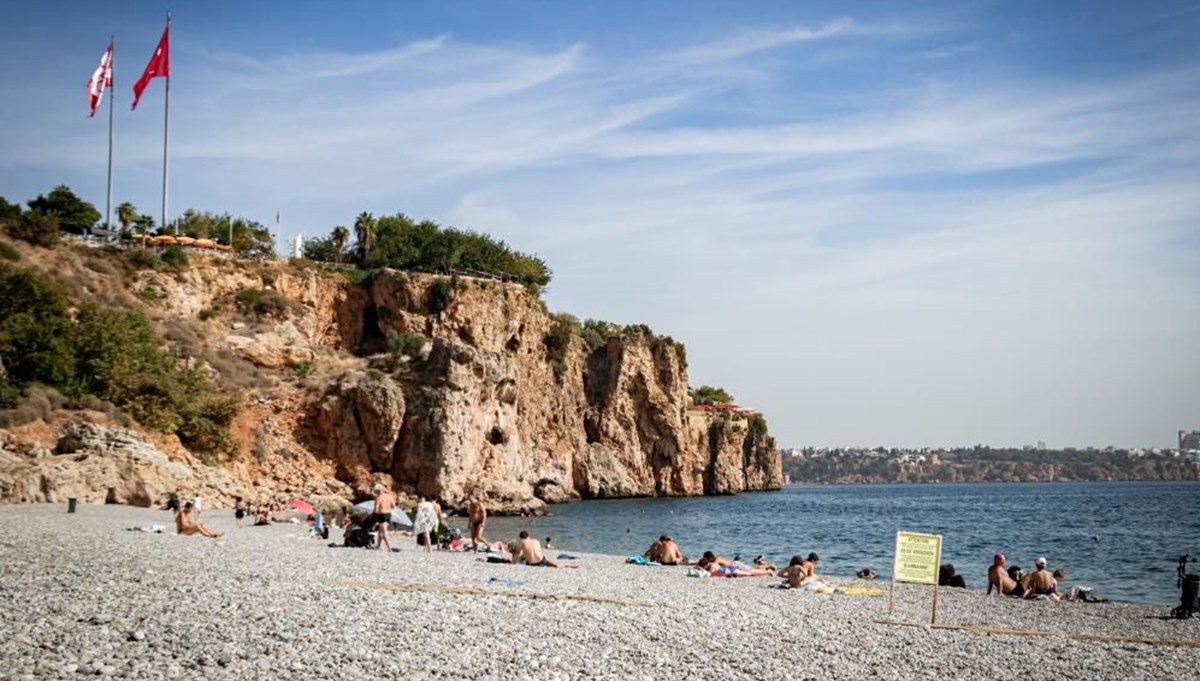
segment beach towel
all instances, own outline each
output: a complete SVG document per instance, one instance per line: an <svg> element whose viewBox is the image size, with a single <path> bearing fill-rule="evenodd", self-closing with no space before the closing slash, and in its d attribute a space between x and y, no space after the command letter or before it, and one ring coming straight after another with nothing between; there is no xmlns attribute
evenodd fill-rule
<svg viewBox="0 0 1200 681"><path fill-rule="evenodd" d="M690 568L686 571L685 575L689 577L702 578L706 578L710 577L709 572L695 568Z"/></svg>
<svg viewBox="0 0 1200 681"><path fill-rule="evenodd" d="M150 525L152 526L131 527L126 530L148 533L164 533L165 527L161 525Z"/></svg>
<svg viewBox="0 0 1200 681"><path fill-rule="evenodd" d="M559 553L556 558L558 560L577 560L576 556L564 553Z"/></svg>
<svg viewBox="0 0 1200 681"><path fill-rule="evenodd" d="M854 596L882 596L885 592L884 588L874 587L836 587L834 591L835 594Z"/></svg>
<svg viewBox="0 0 1200 681"><path fill-rule="evenodd" d="M628 564L643 565L648 565L652 562L644 556L638 555L629 557L625 562Z"/></svg>

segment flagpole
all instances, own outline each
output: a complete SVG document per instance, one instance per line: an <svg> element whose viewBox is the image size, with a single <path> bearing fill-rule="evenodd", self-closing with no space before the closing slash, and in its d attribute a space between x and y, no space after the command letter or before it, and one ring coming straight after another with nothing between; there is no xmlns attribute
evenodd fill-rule
<svg viewBox="0 0 1200 681"><path fill-rule="evenodd" d="M105 228L111 231L111 208L113 192L112 174L113 156L113 126L115 102L115 71L114 67L115 55L115 36L110 35L110 48L109 73L113 75L109 84L110 94L109 138L108 159L108 173L106 215Z"/></svg>
<svg viewBox="0 0 1200 681"><path fill-rule="evenodd" d="M165 231L169 223L167 219L168 211L168 157L169 135L169 97L170 71L168 66L166 77L164 105L164 146L163 169L162 210L162 227ZM171 16L169 10L166 15L167 23L167 31L169 36L170 20ZM176 236L178 232L177 224L175 230Z"/></svg>

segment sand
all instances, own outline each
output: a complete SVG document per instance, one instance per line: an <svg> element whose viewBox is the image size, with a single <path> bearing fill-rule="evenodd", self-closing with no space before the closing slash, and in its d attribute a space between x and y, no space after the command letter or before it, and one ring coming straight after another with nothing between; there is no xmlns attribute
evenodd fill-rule
<svg viewBox="0 0 1200 681"><path fill-rule="evenodd" d="M88 675L118 678L247 679L472 678L490 679L669 678L892 678L987 679L1194 678L1200 666L1200 620L1167 619L1167 608L1124 604L1047 603L985 597L981 591L941 590L939 623L955 626L1000 628L1041 634L1023 635L928 627L930 588L900 585L895 616L887 617L887 597L832 595L774 589L775 579L695 579L680 568L630 566L617 557L580 554L576 571L489 564L468 553L424 553L409 539L399 540L400 553L329 547L298 525L234 528L231 511L207 511L202 521L228 534L221 540L176 536L167 512L119 506L83 506L72 516L60 505L0 506L0 679L59 679ZM167 525L168 534L143 534L123 528L154 524ZM889 586L845 577L833 582L850 586Z"/></svg>

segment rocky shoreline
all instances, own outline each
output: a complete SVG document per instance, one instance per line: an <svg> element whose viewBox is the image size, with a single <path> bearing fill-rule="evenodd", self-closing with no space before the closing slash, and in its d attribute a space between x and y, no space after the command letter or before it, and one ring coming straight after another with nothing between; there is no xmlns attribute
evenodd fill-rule
<svg viewBox="0 0 1200 681"><path fill-rule="evenodd" d="M88 675L118 678L203 678L358 679L381 675L388 678L779 678L1020 678L1024 679L1169 678L1189 676L1200 664L1200 620L1166 620L1166 608L1123 604L1054 604L992 599L977 591L942 591L939 624L1008 630L1004 633L928 628L929 590L901 585L894 619L887 617L887 598L778 590L773 579L692 579L681 568L637 567L611 556L579 554L573 571L485 563L468 554L422 553L406 538L396 553L330 547L294 524L235 529L229 511L206 511L204 522L227 535L220 541L174 535L166 512L116 505L87 505L71 516L62 505L0 505L0 679L61 679ZM132 533L124 528L156 524L168 526L165 534ZM884 587L888 584L834 579L843 585Z"/></svg>

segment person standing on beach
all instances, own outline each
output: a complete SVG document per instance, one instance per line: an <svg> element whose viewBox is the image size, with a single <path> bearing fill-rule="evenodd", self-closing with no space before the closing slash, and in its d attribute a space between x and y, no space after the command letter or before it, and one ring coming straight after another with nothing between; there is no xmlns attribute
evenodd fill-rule
<svg viewBox="0 0 1200 681"><path fill-rule="evenodd" d="M1000 595L1022 595L1022 591L1019 584L1011 577L1005 568L1006 556L1000 552L994 555L993 565L988 570L988 585L987 594L991 594L994 588Z"/></svg>
<svg viewBox="0 0 1200 681"><path fill-rule="evenodd" d="M482 541L487 545L487 540L483 535L483 531L487 518L487 510L484 505L477 497L473 496L469 501L468 508L468 514L471 544L472 544L472 550L477 552L479 542Z"/></svg>
<svg viewBox="0 0 1200 681"><path fill-rule="evenodd" d="M413 534L417 537L418 544L423 544L425 552L432 552L431 532L436 528L437 518L435 506L422 495L419 500L414 516Z"/></svg>
<svg viewBox="0 0 1200 681"><path fill-rule="evenodd" d="M244 519L248 513L248 504L242 497L238 496L235 501L235 523L237 528L241 528Z"/></svg>
<svg viewBox="0 0 1200 681"><path fill-rule="evenodd" d="M391 520L391 514L395 504L395 497L390 490L386 490L381 483L376 483L373 488L375 496L371 520L378 534L375 547L377 550L386 544L390 553L392 549L388 535L388 526Z"/></svg>
<svg viewBox="0 0 1200 681"><path fill-rule="evenodd" d="M191 504L193 508L194 514L198 520L200 516L202 511L202 505L201 498L198 492L193 498Z"/></svg>

